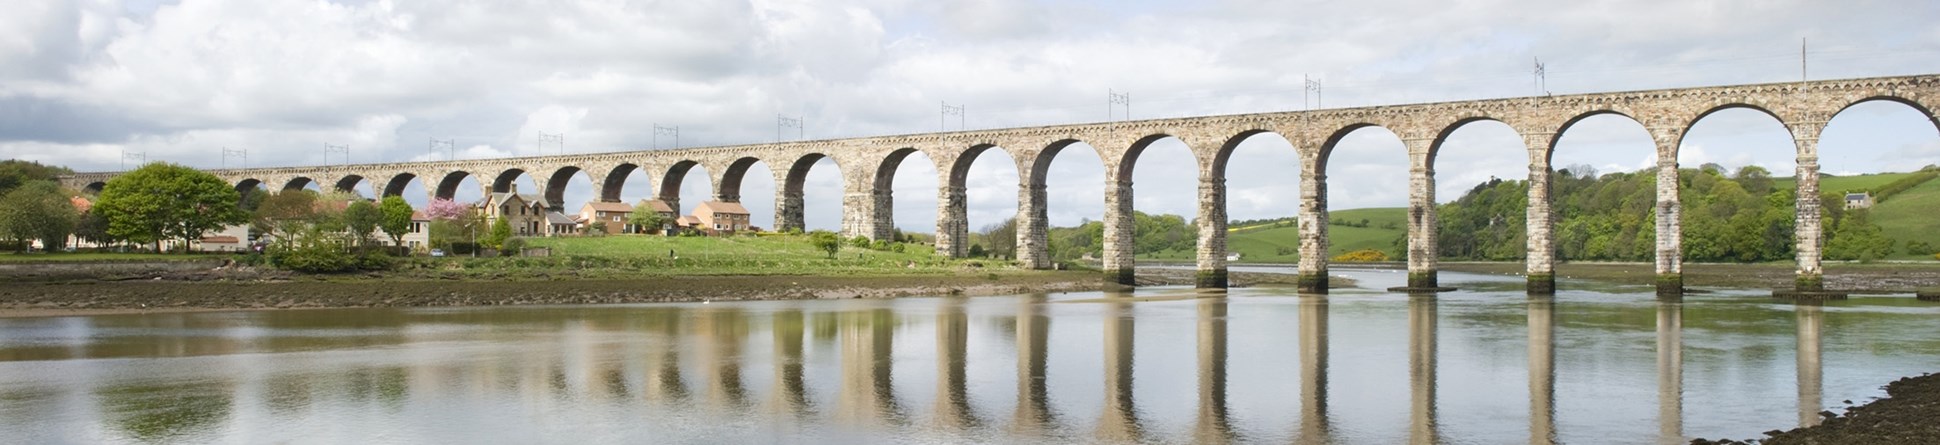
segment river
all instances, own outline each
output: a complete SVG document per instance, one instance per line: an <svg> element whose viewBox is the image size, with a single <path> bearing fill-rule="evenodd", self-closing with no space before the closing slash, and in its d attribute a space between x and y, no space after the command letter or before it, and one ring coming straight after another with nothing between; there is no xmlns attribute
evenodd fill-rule
<svg viewBox="0 0 1940 445"><path fill-rule="evenodd" d="M1299 296L1289 288L1236 289L1224 295L1185 288L1144 288L1130 294L1082 293L1013 296L624 305L250 311L0 319L0 443L927 443L1214 442L1307 443L1684 443L1692 437L1745 438L1816 422L1819 413L1883 396L1880 386L1899 377L1940 370L1940 306L1903 297L1861 297L1818 305L1792 305L1751 290L1693 294L1680 303L1659 302L1648 287L1602 287L1568 281L1554 298L1530 299L1514 278L1444 272L1441 282L1466 289L1429 298L1347 288L1326 296ZM1403 282L1401 271L1342 270L1368 289Z"/></svg>

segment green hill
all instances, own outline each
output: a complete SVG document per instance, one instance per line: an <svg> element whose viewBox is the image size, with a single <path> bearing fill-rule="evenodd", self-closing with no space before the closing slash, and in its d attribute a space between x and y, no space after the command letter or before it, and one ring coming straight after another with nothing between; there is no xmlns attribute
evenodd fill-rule
<svg viewBox="0 0 1940 445"><path fill-rule="evenodd" d="M1906 244L1917 241L1940 247L1940 180L1931 180L1891 196L1870 210L1872 221L1879 226L1886 237L1895 241L1894 253L1887 258L1906 260L1922 259L1931 260L1933 256L1907 253ZM1395 255L1402 249L1395 244L1405 236L1405 208L1369 208L1330 211L1330 256L1361 249L1375 249ZM1298 261L1299 231L1292 223L1292 218L1270 221L1255 221L1229 228L1228 251L1242 254L1241 262L1289 263ZM1821 190L1827 194L1841 194L1847 191L1876 190L1895 181L1912 177L1916 173L1883 173L1878 174L1829 177L1821 178ZM1184 249L1141 255L1140 259L1191 261L1194 257L1194 251ZM1794 178L1772 178L1773 190L1789 190L1796 186ZM1828 218L1826 229L1830 235L1833 223ZM1359 227L1364 218L1367 222L1364 227Z"/></svg>

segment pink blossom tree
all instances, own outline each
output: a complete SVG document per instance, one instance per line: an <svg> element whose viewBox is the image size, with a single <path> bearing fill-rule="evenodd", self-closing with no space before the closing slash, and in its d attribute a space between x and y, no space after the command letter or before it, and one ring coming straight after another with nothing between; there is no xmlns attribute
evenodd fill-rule
<svg viewBox="0 0 1940 445"><path fill-rule="evenodd" d="M436 220L456 220L469 214L470 210L467 206L446 198L436 198L429 202L423 211L427 217Z"/></svg>

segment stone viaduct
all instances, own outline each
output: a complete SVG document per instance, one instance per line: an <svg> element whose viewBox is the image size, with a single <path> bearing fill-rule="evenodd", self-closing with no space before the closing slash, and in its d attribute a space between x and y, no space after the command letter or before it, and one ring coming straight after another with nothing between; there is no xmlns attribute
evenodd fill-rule
<svg viewBox="0 0 1940 445"><path fill-rule="evenodd" d="M1129 284L1134 270L1131 172L1145 146L1163 138L1176 138L1190 148L1198 168L1198 284L1203 287L1226 286L1226 164L1232 150L1245 138L1265 133L1280 134L1298 153L1301 187L1299 268L1303 290L1325 291L1327 269L1327 162L1334 145L1350 132L1369 126L1384 127L1403 140L1411 166L1407 245L1410 288L1436 287L1437 243L1434 186L1436 152L1446 137L1465 124L1492 119L1507 125L1523 138L1528 159L1527 280L1531 293L1554 292L1554 221L1550 195L1552 152L1561 135L1580 119L1603 114L1621 115L1640 123L1653 138L1657 155L1656 270L1659 293L1676 294L1682 290L1678 152L1683 135L1702 117L1723 109L1748 108L1766 113L1788 128L1796 145L1797 195L1818 197L1818 135L1832 116L1857 103L1878 100L1901 103L1917 109L1940 129L1940 74L1516 98L1001 129L653 151L634 151L500 159L216 170L211 172L243 188L299 189L313 182L345 190L366 179L383 195L398 195L414 180L435 197L451 197L465 177L475 176L485 191L507 191L519 175L530 173L540 192L557 203L568 180L582 171L593 179L600 200L618 201L624 178L639 168L658 176L657 196L677 206L680 183L690 168L701 166L717 177L712 195L722 201L739 201L742 177L756 161L769 164L777 182L775 229L802 228L803 182L809 167L824 158L832 159L844 177L843 236L889 237L893 232L891 181L898 165L912 153L922 152L935 163L940 185L936 245L939 253L960 258L967 249L966 173L972 160L986 149L1006 150L1019 169L1018 260L1026 268L1051 267L1047 246L1046 174L1055 154L1080 142L1096 150L1106 169L1103 264L1107 280ZM1797 199L1795 231L1798 287L1819 289L1823 233L1818 199ZM63 180L76 189L97 189L118 172L76 174Z"/></svg>

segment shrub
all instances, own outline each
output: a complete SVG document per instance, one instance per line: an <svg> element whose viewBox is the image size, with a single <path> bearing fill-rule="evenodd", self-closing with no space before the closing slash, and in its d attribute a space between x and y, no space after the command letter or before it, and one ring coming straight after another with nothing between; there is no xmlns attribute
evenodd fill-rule
<svg viewBox="0 0 1940 445"><path fill-rule="evenodd" d="M808 237L812 245L817 249L825 252L832 260L843 244L838 235L832 232L818 230L810 233Z"/></svg>
<svg viewBox="0 0 1940 445"><path fill-rule="evenodd" d="M355 266L357 269L369 271L387 270L392 268L395 262L393 257L380 252L368 252L355 258Z"/></svg>
<svg viewBox="0 0 1940 445"><path fill-rule="evenodd" d="M867 237L859 235L848 240L851 247L868 249L871 245L871 241Z"/></svg>
<svg viewBox="0 0 1940 445"><path fill-rule="evenodd" d="M520 255L527 243L526 239L521 237L507 238L503 243L502 251L512 255Z"/></svg>
<svg viewBox="0 0 1940 445"><path fill-rule="evenodd" d="M890 250L891 246L891 242L887 240L876 240L873 244L873 249L881 251L886 251Z"/></svg>
<svg viewBox="0 0 1940 445"><path fill-rule="evenodd" d="M1339 262L1366 262L1389 261L1390 257L1385 253L1372 249L1363 249L1344 253L1333 258L1332 261Z"/></svg>
<svg viewBox="0 0 1940 445"><path fill-rule="evenodd" d="M329 245L329 243L320 243L306 246L284 249L270 256L271 263L279 268L306 273L337 273L351 271L358 266L354 258L338 246Z"/></svg>
<svg viewBox="0 0 1940 445"><path fill-rule="evenodd" d="M1905 243L1905 253L1912 255L1922 255L1940 253L1934 249L1932 245L1924 241L1916 240Z"/></svg>
<svg viewBox="0 0 1940 445"><path fill-rule="evenodd" d="M903 253L906 249L906 245L902 243L894 243L890 248L890 250L896 253Z"/></svg>

